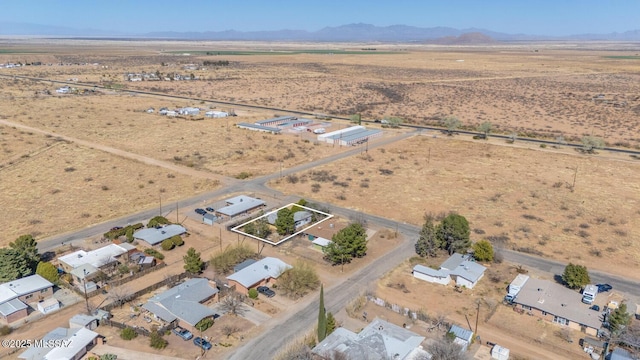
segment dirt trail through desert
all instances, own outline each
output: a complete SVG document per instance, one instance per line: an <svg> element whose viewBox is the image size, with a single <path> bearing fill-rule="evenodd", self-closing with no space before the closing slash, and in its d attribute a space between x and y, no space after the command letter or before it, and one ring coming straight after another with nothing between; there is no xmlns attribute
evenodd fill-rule
<svg viewBox="0 0 640 360"><path fill-rule="evenodd" d="M230 179L203 171L176 165L169 162L156 159L146 156L133 153L107 146L94 142L63 135L48 131L4 120L0 120L0 124L46 135L61 139L86 147L102 151L150 165L161 167L182 174L195 177L219 181L222 183L228 183Z"/></svg>

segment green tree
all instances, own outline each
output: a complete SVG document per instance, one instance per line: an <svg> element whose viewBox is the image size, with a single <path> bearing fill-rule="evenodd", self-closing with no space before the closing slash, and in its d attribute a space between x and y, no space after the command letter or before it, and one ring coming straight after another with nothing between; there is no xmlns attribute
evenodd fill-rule
<svg viewBox="0 0 640 360"><path fill-rule="evenodd" d="M351 123L358 124L356 125L361 125L361 114L353 114L355 115L351 115L350 118Z"/></svg>
<svg viewBox="0 0 640 360"><path fill-rule="evenodd" d="M172 250L175 246L174 242L170 239L164 239L161 244L161 248L165 251L167 251Z"/></svg>
<svg viewBox="0 0 640 360"><path fill-rule="evenodd" d="M127 227L125 234L127 242L132 243L134 239L133 235L134 231L132 227Z"/></svg>
<svg viewBox="0 0 640 360"><path fill-rule="evenodd" d="M584 266L570 263L566 266L562 275L562 279L568 287L574 289L578 289L590 283L590 278L586 267Z"/></svg>
<svg viewBox="0 0 640 360"><path fill-rule="evenodd" d="M138 335L133 328L129 327L125 327L127 328L122 329L120 333L120 337L125 340L131 340L137 337Z"/></svg>
<svg viewBox="0 0 640 360"><path fill-rule="evenodd" d="M248 292L248 295L250 299L254 299L254 300L258 298L259 293L258 292L255 288L250 288Z"/></svg>
<svg viewBox="0 0 640 360"><path fill-rule="evenodd" d="M492 244L487 240L481 240L473 244L474 258L479 261L485 262L489 262L493 261L494 257L494 250Z"/></svg>
<svg viewBox="0 0 640 360"><path fill-rule="evenodd" d="M430 256L433 257L437 255L436 251L439 247L436 231L436 227L433 222L433 218L430 216L425 216L425 222L420 232L420 236L415 245L415 249L416 253L422 257Z"/></svg>
<svg viewBox="0 0 640 360"><path fill-rule="evenodd" d="M255 235L261 238L266 238L270 235L272 231L266 218L261 218L255 221Z"/></svg>
<svg viewBox="0 0 640 360"><path fill-rule="evenodd" d="M150 347L157 349L164 349L167 345L168 344L167 340L163 338L161 334L159 334L157 330L155 330L151 332L150 337Z"/></svg>
<svg viewBox="0 0 640 360"><path fill-rule="evenodd" d="M184 241L180 235L176 235L170 238L170 239L173 243L176 246L180 246L184 245Z"/></svg>
<svg viewBox="0 0 640 360"><path fill-rule="evenodd" d="M283 208L277 212L277 218L275 222L275 226L279 235L292 234L295 229L295 224L293 214L289 208Z"/></svg>
<svg viewBox="0 0 640 360"><path fill-rule="evenodd" d="M484 134L485 138L487 138L493 127L492 123L487 121L488 122L484 122L478 126L478 131L482 132Z"/></svg>
<svg viewBox="0 0 640 360"><path fill-rule="evenodd" d="M34 273L41 258L37 248L37 242L32 235L23 235L19 237L14 241L10 243L9 246L20 254L21 257L23 257L32 273Z"/></svg>
<svg viewBox="0 0 640 360"><path fill-rule="evenodd" d="M325 258L334 264L342 264L348 262L355 257L362 257L366 255L367 247L366 232L363 226L359 223L353 223L341 230L332 237L332 243L324 248Z"/></svg>
<svg viewBox="0 0 640 360"><path fill-rule="evenodd" d="M283 294L293 299L297 299L316 289L320 285L320 281L316 271L309 263L302 261L298 261L293 267L283 272L278 278L278 290Z"/></svg>
<svg viewBox="0 0 640 360"><path fill-rule="evenodd" d="M631 320L631 315L627 312L627 303L622 303L618 308L611 312L612 313L608 316L609 328L614 334L619 334L622 329L630 324Z"/></svg>
<svg viewBox="0 0 640 360"><path fill-rule="evenodd" d="M255 221L254 221L247 223L242 230L247 234L251 235L256 236L256 230Z"/></svg>
<svg viewBox="0 0 640 360"><path fill-rule="evenodd" d="M9 248L0 248L0 283L8 282L32 274L32 272L23 256L16 250Z"/></svg>
<svg viewBox="0 0 640 360"><path fill-rule="evenodd" d="M583 147L582 149L584 152L592 154L595 153L596 149L602 149L605 145L605 144L604 140L598 137L592 136L584 136L581 140Z"/></svg>
<svg viewBox="0 0 640 360"><path fill-rule="evenodd" d="M448 116L442 119L442 123L447 129L447 131L448 135L452 135L456 129L460 127L461 125L461 121L455 116Z"/></svg>
<svg viewBox="0 0 640 360"><path fill-rule="evenodd" d="M48 262L44 262L40 261L37 266L36 273L44 278L53 284L57 284L59 280L59 274L55 266Z"/></svg>
<svg viewBox="0 0 640 360"><path fill-rule="evenodd" d="M156 216L151 219L150 220L147 225L147 228L153 228L162 225L171 224L171 222L169 220L162 216Z"/></svg>
<svg viewBox="0 0 640 360"><path fill-rule="evenodd" d="M204 262L200 258L201 253L197 252L195 248L192 247L188 249L187 254L183 257L184 263L185 261L184 269L189 272L195 274L201 272L204 266Z"/></svg>
<svg viewBox="0 0 640 360"><path fill-rule="evenodd" d="M329 312L327 313L326 334L327 336L333 332L336 328L337 327L335 318L331 312Z"/></svg>
<svg viewBox="0 0 640 360"><path fill-rule="evenodd" d="M441 248L448 251L449 255L456 252L461 253L465 253L470 246L471 246L469 225L467 219L463 216L455 213L451 213L441 221L441 222L436 228L436 235Z"/></svg>
<svg viewBox="0 0 640 360"><path fill-rule="evenodd" d="M210 317L208 317L199 321L195 326L196 329L200 331L204 331L214 325L214 319Z"/></svg>
<svg viewBox="0 0 640 360"><path fill-rule="evenodd" d="M324 298L323 285L321 285L319 305L318 321L317 328L317 334L318 342L322 342L326 338L327 332L327 323L326 310L324 304Z"/></svg>

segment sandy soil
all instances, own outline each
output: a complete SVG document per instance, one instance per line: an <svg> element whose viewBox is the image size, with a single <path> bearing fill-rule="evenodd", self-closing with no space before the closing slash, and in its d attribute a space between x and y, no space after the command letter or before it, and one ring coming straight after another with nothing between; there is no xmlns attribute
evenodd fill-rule
<svg viewBox="0 0 640 360"><path fill-rule="evenodd" d="M635 180L640 174L640 162L605 159L594 156L554 152L443 138L434 138L425 134L300 174L298 183L292 184L285 179L270 184L282 191L337 204L418 225L422 224L425 213L437 214L455 211L468 218L472 230L472 240L489 239L498 247L507 247L560 260L584 264L591 268L626 276L635 276L627 271L640 263L640 254L638 250L638 185ZM317 174L323 171L330 175L323 177ZM575 190L570 190L576 175Z"/></svg>

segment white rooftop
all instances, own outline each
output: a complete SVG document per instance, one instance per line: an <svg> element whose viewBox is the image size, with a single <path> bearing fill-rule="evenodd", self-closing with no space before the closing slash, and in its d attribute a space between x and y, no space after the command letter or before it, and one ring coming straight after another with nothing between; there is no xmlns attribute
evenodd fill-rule
<svg viewBox="0 0 640 360"><path fill-rule="evenodd" d="M158 228L148 228L140 230L134 233L134 238L143 240L151 245L155 245L160 243L164 240L168 239L176 235L180 235L186 233L187 229L182 226L175 224L171 224Z"/></svg>
<svg viewBox="0 0 640 360"><path fill-rule="evenodd" d="M75 359L77 355L83 352L89 344L90 344L100 335L84 327L71 329L59 327L50 332L43 337L43 340L70 340L67 346L53 348L45 347L38 347L32 346L22 353L17 358L31 360L52 360Z"/></svg>
<svg viewBox="0 0 640 360"><path fill-rule="evenodd" d="M73 268L79 267L80 265L87 264L93 265L94 267L99 268L104 265L116 261L116 257L117 257L127 252L129 249L117 244L112 244L87 252L83 250L79 250L70 254L59 257L58 260L68 265Z"/></svg>
<svg viewBox="0 0 640 360"><path fill-rule="evenodd" d="M23 295L51 287L53 286L53 284L38 274L18 279L4 284L0 284L0 304L8 301Z"/></svg>
<svg viewBox="0 0 640 360"><path fill-rule="evenodd" d="M277 278L284 271L292 267L279 259L271 257L266 257L258 261L227 277L227 279L235 281L247 288L248 288L265 279L272 278Z"/></svg>

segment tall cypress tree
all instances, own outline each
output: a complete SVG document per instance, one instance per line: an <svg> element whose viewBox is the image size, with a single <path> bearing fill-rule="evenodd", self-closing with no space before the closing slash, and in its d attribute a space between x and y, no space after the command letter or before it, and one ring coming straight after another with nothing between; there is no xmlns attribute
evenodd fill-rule
<svg viewBox="0 0 640 360"><path fill-rule="evenodd" d="M317 331L318 343L324 340L326 336L327 324L327 319L324 304L323 285L321 284L318 320Z"/></svg>

